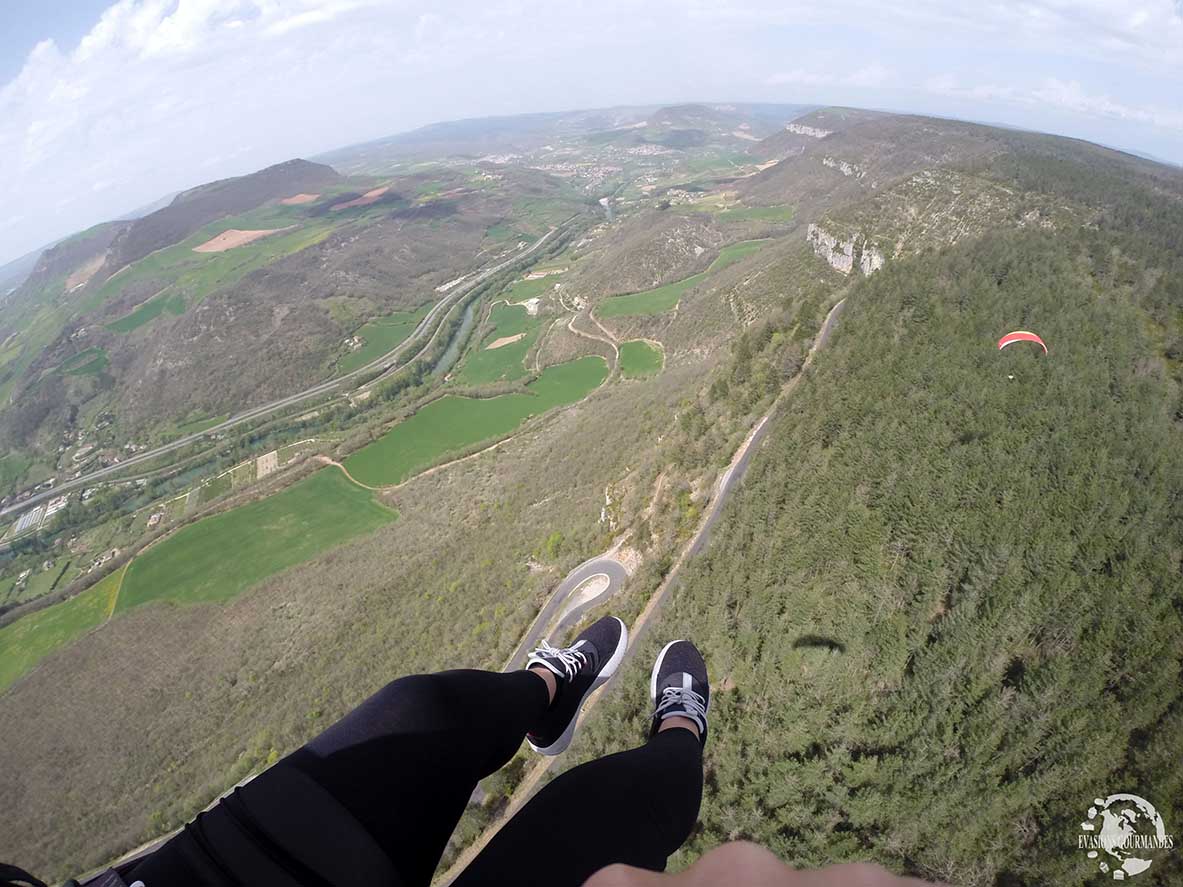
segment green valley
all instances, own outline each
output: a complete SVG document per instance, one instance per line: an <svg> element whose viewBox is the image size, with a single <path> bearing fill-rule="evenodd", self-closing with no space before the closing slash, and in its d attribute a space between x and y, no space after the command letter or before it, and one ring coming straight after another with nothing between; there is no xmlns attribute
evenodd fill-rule
<svg viewBox="0 0 1183 887"><path fill-rule="evenodd" d="M675 282L647 291L605 298L596 308L596 315L606 318L639 316L657 314L671 310L677 305L683 294L705 280L711 274L737 263L758 250L764 245L764 241L746 241L723 247L719 255L707 270Z"/></svg>
<svg viewBox="0 0 1183 887"><path fill-rule="evenodd" d="M836 107L737 102L601 108L441 123L199 186L45 249L0 307L0 726L0 791L20 812L0 819L2 852L55 884L179 829L223 793L296 750L396 677L454 668L513 670L543 637L561 644L607 613L630 629L617 678L586 701L573 745L558 757L519 752L471 798L433 879L446 884L534 791L580 763L644 743L653 710L647 692L653 658L670 638L692 638L707 662L711 693L701 808L671 871L732 840L753 840L796 869L856 861L964 887L1092 883L1099 865L1076 847L1087 805L1116 791L1153 801L1168 831L1183 821L1183 688L1183 172L1169 165L1073 139L941 118ZM1162 852L1140 884L1172 884L1182 856ZM998 338L1016 328L1039 332L1051 353L1022 342L999 351Z"/></svg>
<svg viewBox="0 0 1183 887"><path fill-rule="evenodd" d="M537 318L529 314L525 307L499 302L490 311L488 322L491 328L469 355L455 377L458 383L476 385L522 378L527 373L524 360L535 340L541 324Z"/></svg>
<svg viewBox="0 0 1183 887"><path fill-rule="evenodd" d="M280 493L189 525L137 557L130 565L116 605L116 613L154 600L184 603L224 600L279 571L293 566L347 540L395 520L396 513L374 501L371 493L350 482L337 469L322 469Z"/></svg>
<svg viewBox="0 0 1183 887"><path fill-rule="evenodd" d="M372 486L385 486L400 483L416 471L482 442L491 442L510 433L528 418L581 399L601 384L607 376L607 365L601 357L587 357L548 368L521 393L481 399L448 395L432 402L392 428L384 437L349 457L344 465L359 482Z"/></svg>

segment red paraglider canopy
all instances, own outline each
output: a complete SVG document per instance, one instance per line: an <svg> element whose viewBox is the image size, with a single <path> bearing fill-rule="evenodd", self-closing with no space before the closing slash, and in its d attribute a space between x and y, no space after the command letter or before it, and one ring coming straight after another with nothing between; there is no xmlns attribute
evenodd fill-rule
<svg viewBox="0 0 1183 887"><path fill-rule="evenodd" d="M1041 346L1047 355L1048 350L1042 339L1037 334L1027 331L1019 330L1007 334L1000 339L998 343L998 349L1000 350L1016 342L1025 341L1034 342Z"/></svg>

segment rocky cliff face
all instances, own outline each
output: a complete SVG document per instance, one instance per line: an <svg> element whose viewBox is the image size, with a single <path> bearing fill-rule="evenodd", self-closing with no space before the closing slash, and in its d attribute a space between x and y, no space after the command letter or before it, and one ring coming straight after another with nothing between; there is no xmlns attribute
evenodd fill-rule
<svg viewBox="0 0 1183 887"><path fill-rule="evenodd" d="M823 165L837 170L845 176L853 176L858 179L863 178L866 174L865 170L855 164L828 156L825 156L822 161Z"/></svg>
<svg viewBox="0 0 1183 887"><path fill-rule="evenodd" d="M883 267L885 260L883 253L863 236L855 235L845 240L829 232L812 222L807 228L807 238L816 254L825 260L836 270L847 276L857 266L863 275L868 276Z"/></svg>
<svg viewBox="0 0 1183 887"><path fill-rule="evenodd" d="M824 129L802 124L791 123L786 125L785 129L789 132L814 138L821 139L831 134L832 130Z"/></svg>
<svg viewBox="0 0 1183 887"><path fill-rule="evenodd" d="M866 277L883 267L885 259L882 253L876 248L864 242L862 253L860 260L860 269Z"/></svg>
<svg viewBox="0 0 1183 887"><path fill-rule="evenodd" d="M829 233L812 222L808 227L807 238L816 254L827 261L834 269L844 274L849 274L853 267L854 240L844 241Z"/></svg>

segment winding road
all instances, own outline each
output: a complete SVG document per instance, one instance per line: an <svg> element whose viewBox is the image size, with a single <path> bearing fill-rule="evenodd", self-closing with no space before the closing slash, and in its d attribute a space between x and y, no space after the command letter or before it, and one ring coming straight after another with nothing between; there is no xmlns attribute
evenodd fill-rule
<svg viewBox="0 0 1183 887"><path fill-rule="evenodd" d="M685 563L701 550L727 499L745 474L752 456L766 437L770 422L783 402L802 379L816 352L827 343L845 300L841 300L830 309L799 372L787 383L769 410L753 427L716 483L713 496L703 520L642 612L630 628L630 642L624 658L632 657L646 629L677 583ZM590 609L615 595L627 581L629 573L611 551L585 561L576 567L558 584L505 664L505 670L524 667L527 651L534 649L546 633L556 644L567 641L566 633ZM526 774L512 795L502 814L463 851L449 870L432 883L449 884L526 801L559 756L541 759ZM564 605L588 582L600 576L607 577L607 585L593 596L564 611ZM140 857L166 841L170 834L149 842L120 858L118 864ZM585 718L602 696L602 689L588 699L580 717ZM253 774L240 782L240 786L253 779Z"/></svg>
<svg viewBox="0 0 1183 887"><path fill-rule="evenodd" d="M584 562L572 570L556 588L506 663L505 670L524 664L528 651L533 650L556 619L573 593L587 582L598 576L607 576L608 586L592 599L581 603L563 614L559 622L550 633L550 639L557 643L564 640L564 632L595 604L619 591L627 579L629 574L621 563L609 555L599 555Z"/></svg>
<svg viewBox="0 0 1183 887"><path fill-rule="evenodd" d="M359 387L366 389L424 353L438 335L439 329L409 358L399 362L405 353L418 344L425 331L429 329L469 291L495 274L518 262L538 249L564 226L552 228L528 248L477 274L470 280L458 285L429 311L408 337L392 350L359 368L336 378L319 383L299 392L246 410L208 429L183 436L159 447L134 455L116 464L90 472L78 478L66 481L52 488L0 509L0 516L26 509L46 499L95 482L111 475L177 450L197 441L309 399L329 393L364 375L380 370L383 374Z"/></svg>
<svg viewBox="0 0 1183 887"><path fill-rule="evenodd" d="M725 503L737 484L742 481L753 455L765 438L773 418L782 404L800 382L818 350L826 345L845 302L842 298L830 309L799 372L787 382L768 411L753 427L716 483L710 504L694 535L685 546L662 583L654 593L640 615L629 629L629 644L620 666L640 647L639 641L679 580L683 566L702 549ZM554 763L562 759L562 755L552 758L541 758L524 776L501 813L457 858L450 869L435 879L432 883L446 885L455 879L505 823L524 805ZM565 589L564 600L606 560L616 563L605 555L580 564L558 587L507 664L507 668L524 663L522 657L529 644L536 641L549 620L542 615L550 608L552 616L562 604L555 601ZM582 721L603 696L602 688L587 700L579 717ZM590 606L605 600L606 593L597 596ZM568 640L555 631L556 640Z"/></svg>

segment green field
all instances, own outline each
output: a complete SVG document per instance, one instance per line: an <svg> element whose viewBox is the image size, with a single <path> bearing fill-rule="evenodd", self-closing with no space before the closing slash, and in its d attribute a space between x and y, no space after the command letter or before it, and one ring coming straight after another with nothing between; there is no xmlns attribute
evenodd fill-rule
<svg viewBox="0 0 1183 887"><path fill-rule="evenodd" d="M539 318L530 315L524 307L501 303L492 308L489 319L492 328L468 357L457 375L457 380L462 384L477 385L499 381L519 379L526 375L524 360L537 336L540 325ZM524 334L519 341L491 350L486 347L497 339Z"/></svg>
<svg viewBox="0 0 1183 887"><path fill-rule="evenodd" d="M601 302L595 309L596 316L609 318L658 314L670 310L675 307L684 293L706 278L707 272L701 272L690 277L647 291L625 295L609 297Z"/></svg>
<svg viewBox="0 0 1183 887"><path fill-rule="evenodd" d="M391 429L386 435L349 457L344 464L361 483L377 486L399 483L417 471L430 466L449 454L481 442L506 436L528 418L558 406L569 404L581 399L601 384L607 376L607 366L603 358L591 356L548 368L528 388L529 393L510 394L488 399L466 398L450 395L434 401Z"/></svg>
<svg viewBox="0 0 1183 887"><path fill-rule="evenodd" d="M670 310L676 306L683 294L706 278L710 274L723 269L738 262L762 248L766 241L755 240L741 242L722 247L719 255L707 270L683 279L651 290L606 298L594 309L598 317L622 317L658 314Z"/></svg>
<svg viewBox="0 0 1183 887"><path fill-rule="evenodd" d="M498 223L486 228L485 237L489 240L500 243L521 238L521 234L509 225L502 223Z"/></svg>
<svg viewBox="0 0 1183 887"><path fill-rule="evenodd" d="M230 472L226 472L201 487L201 502L208 502L231 491L232 487L232 477Z"/></svg>
<svg viewBox="0 0 1183 887"><path fill-rule="evenodd" d="M50 653L101 623L105 617L109 598L117 585L120 571L116 571L91 588L68 600L30 614L0 629L0 692L6 689L18 678Z"/></svg>
<svg viewBox="0 0 1183 887"><path fill-rule="evenodd" d="M360 348L342 357L337 363L338 372L347 373L362 367L392 350L408 338L433 305L427 304L412 312L399 312L368 322L358 329L355 334L365 340L365 344Z"/></svg>
<svg viewBox="0 0 1183 887"><path fill-rule="evenodd" d="M701 154L694 154L688 157L682 164L680 168L684 173L698 174L721 170L731 170L748 165L752 162L751 157L743 152L722 150L723 151L711 151Z"/></svg>
<svg viewBox="0 0 1183 887"><path fill-rule="evenodd" d="M23 452L11 451L0 456L0 494L4 493L22 479L33 462L32 457Z"/></svg>
<svg viewBox="0 0 1183 887"><path fill-rule="evenodd" d="M154 299L114 323L113 327L125 332L149 321L166 309L174 312L183 302L192 307L217 289L233 284L249 273L281 257L295 253L324 239L343 220L335 216L308 218L299 207L268 206L237 216L229 217L207 225L183 241L152 253L114 275L76 307L78 312L93 310L131 284L149 285L154 282L171 281L172 295L159 306L153 305ZM242 246L220 252L200 253L193 249L228 229L235 228L245 230L280 229L295 226Z"/></svg>
<svg viewBox="0 0 1183 887"><path fill-rule="evenodd" d="M795 215L795 208L791 205L762 206L750 207L736 206L724 208L704 203L691 206L695 210L711 212L721 221L756 221L787 222L792 220Z"/></svg>
<svg viewBox="0 0 1183 887"><path fill-rule="evenodd" d="M108 366L108 357L106 351L99 347L91 347L70 358L59 367L60 371L68 375L84 375L97 374Z"/></svg>
<svg viewBox="0 0 1183 887"><path fill-rule="evenodd" d="M155 599L183 603L225 600L277 572L307 560L358 535L372 531L396 518L397 514L376 502L371 493L352 483L337 469L326 468L273 496L199 521L181 530L136 558L129 567L116 609L120 612Z"/></svg>
<svg viewBox="0 0 1183 887"><path fill-rule="evenodd" d="M513 283L508 289L503 292L501 297L512 303L522 302L532 298L539 297L553 289L554 285L557 281L553 278L544 277L532 280L521 279Z"/></svg>
<svg viewBox="0 0 1183 887"><path fill-rule="evenodd" d="M166 311L174 316L178 316L184 313L186 306L184 298L176 294L166 296L160 293L141 304L129 314L107 325L108 328L116 332L127 333L152 321Z"/></svg>
<svg viewBox="0 0 1183 887"><path fill-rule="evenodd" d="M709 267L707 273L716 272L732 265L757 252L766 245L767 240L750 240L731 244L722 248L719 255Z"/></svg>
<svg viewBox="0 0 1183 887"><path fill-rule="evenodd" d="M655 374L660 371L663 365L663 356L660 350L641 340L623 342L619 347L620 359L620 372L626 378L639 378Z"/></svg>

